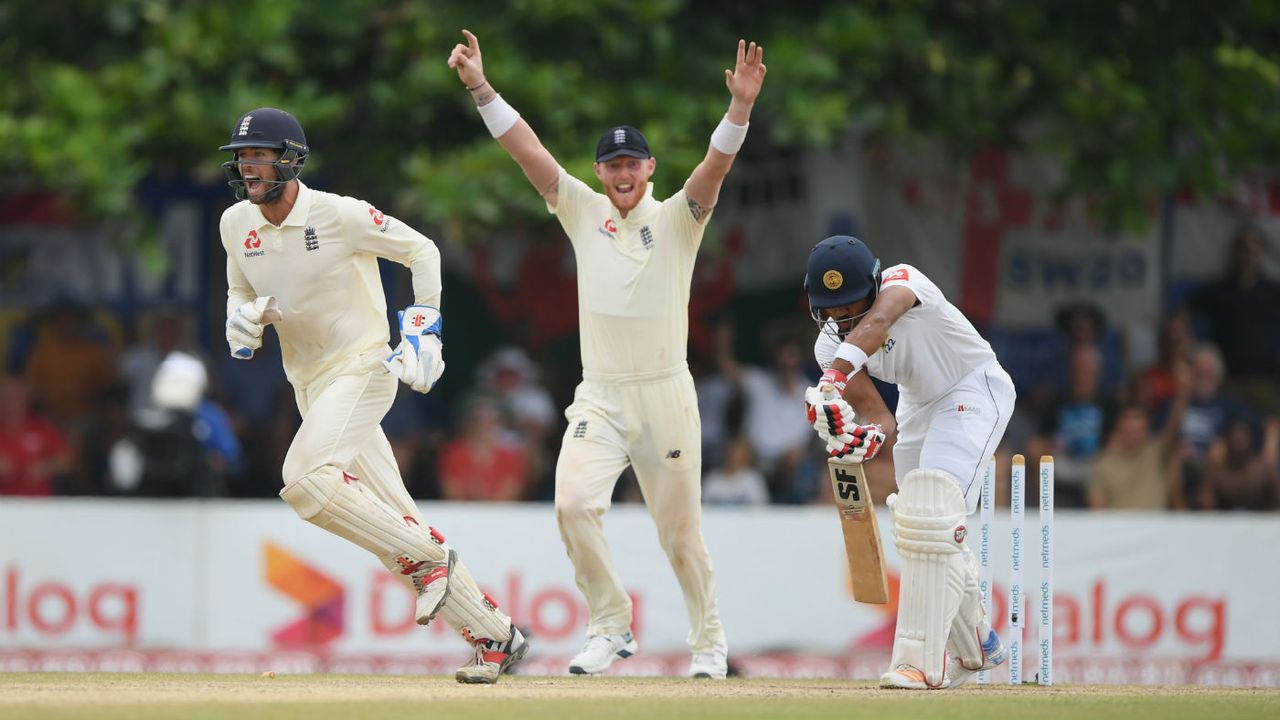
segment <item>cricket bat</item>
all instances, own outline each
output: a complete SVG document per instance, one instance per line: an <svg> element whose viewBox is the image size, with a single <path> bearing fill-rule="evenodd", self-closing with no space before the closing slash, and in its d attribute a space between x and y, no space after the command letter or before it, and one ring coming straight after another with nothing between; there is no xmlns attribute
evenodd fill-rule
<svg viewBox="0 0 1280 720"><path fill-rule="evenodd" d="M859 463L850 463L837 458L830 458L828 465L834 500L838 508L847 556L852 589L855 600L865 603L884 604L888 603L888 587L881 540L863 466Z"/></svg>

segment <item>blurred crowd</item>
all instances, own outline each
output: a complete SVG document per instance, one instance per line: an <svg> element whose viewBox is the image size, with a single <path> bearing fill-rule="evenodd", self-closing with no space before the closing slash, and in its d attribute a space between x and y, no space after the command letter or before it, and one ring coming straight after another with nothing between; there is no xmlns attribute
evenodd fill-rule
<svg viewBox="0 0 1280 720"><path fill-rule="evenodd" d="M1149 367L1131 367L1122 334L1108 324L1104 308L1085 302L1062 307L1037 364L1014 374L1020 397L996 462L1004 478L1013 453L1027 456L1030 498L1035 496L1036 463L1043 454L1054 457L1057 506L1103 509L1280 510L1280 284L1262 270L1263 237L1247 224L1234 239L1231 266L1221 278L1183 292L1160 323L1157 359ZM127 324L77 302L58 302L9 326L5 375L0 378L0 495L104 495L158 497L270 497L280 490L280 466L300 420L273 341L251 362L233 361L215 344L195 340L196 317L188 307L153 307ZM383 423L410 491L416 498L475 501L548 501L553 497L555 456L573 386L544 381L553 362L514 345L496 346L475 374L475 385L421 396L402 389ZM792 324L747 335L726 318L712 324L708 349L690 349L702 420L705 505L801 504L828 501L823 451L806 421L801 397L818 372L812 358L813 329ZM614 497L621 502L640 499L635 481L624 475ZM754 355L771 359L758 365L739 360L743 340L760 344ZM987 333L1003 359L1000 329ZM896 400L891 387L882 387L891 408Z"/></svg>

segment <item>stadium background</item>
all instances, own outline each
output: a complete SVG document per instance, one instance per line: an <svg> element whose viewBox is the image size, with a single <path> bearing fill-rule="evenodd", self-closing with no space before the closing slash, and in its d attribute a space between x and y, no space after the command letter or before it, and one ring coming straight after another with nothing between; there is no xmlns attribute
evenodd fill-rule
<svg viewBox="0 0 1280 720"><path fill-rule="evenodd" d="M66 580L68 590L47 589L64 554L93 534L30 537L16 519L73 510L86 528L135 507L120 499L63 501L55 496L274 497L281 458L298 420L271 343L252 363L230 361L222 344L224 265L215 222L232 197L221 179L217 148L244 109L276 104L300 117L313 151L303 180L315 187L362 197L428 233L443 249L448 370L438 390L422 398L403 391L386 424L411 489L446 528L484 510L445 502L549 499L555 447L578 373L571 250L515 166L489 138L443 59L463 25L481 35L488 74L573 173L589 177L592 144L601 126L630 121L646 131L658 158L657 194L673 192L700 156L725 100L720 71L739 35L763 42L770 71L744 151L729 178L700 254L690 311L690 353L703 405L706 475L729 506L767 499L772 508L712 510L708 526L767 528L800 513L828 513L817 451L783 411L813 374L801 275L806 249L829 233L850 232L864 238L887 263L909 261L928 273L985 333L1017 381L1021 404L1001 454L1050 452L1075 464L1058 486L1067 526L1090 536L1089 481L1099 457L1124 457L1112 425L1132 405L1157 437L1183 371L1195 386L1160 502L1096 518L1136 526L1134 566L1151 568L1155 612L1106 623L1150 644L1095 644L1094 655L1122 665L1137 658L1202 681L1205 662L1230 661L1248 684L1275 684L1276 643L1247 642L1252 604L1241 577L1280 583L1274 566L1255 567L1226 540L1240 524L1255 545L1277 540L1275 526L1237 513L1277 510L1280 379L1280 193L1273 160L1279 138L1276 10L1265 3L1218 3L1207 19L1171 4L1026 7L957 2L886 4L814 3L801 10L764 3L551 3L509 3L314 3L13 2L0 9L0 61L10 71L0 94L0 346L5 367L0 435L0 565L7 574L1 644L11 663L41 663L62 650L194 651L218 649L202 629L189 636L93 634L93 587L147 585L123 544L118 569ZM122 481L109 458L122 441L145 446L150 381L160 358L175 347L204 358L209 374L198 478L154 493ZM175 500L137 506L136 544L149 534L146 518L253 506L309 553L322 542L282 507ZM1197 537L1186 550L1226 564L1220 582L1187 584L1162 537ZM209 583L261 581L268 529L237 575L196 574L172 602L181 607ZM1218 658L1160 638L1183 621L1187 636L1242 633ZM1089 598L1098 578L1127 573L1081 553L1074 595ZM548 505L499 507L535 532L555 533ZM816 546L838 548L834 517L790 548L823 559ZM409 292L407 271L383 264L389 308L404 306ZM271 628L239 650L266 652L299 644ZM874 616L841 600L839 581L826 594L859 627ZM775 639L738 630L755 652L776 648ZM675 585L659 568L638 573L638 584ZM351 639L304 637L306 652ZM493 409L511 408L520 422L501 427ZM655 650L678 651L675 630L659 638ZM626 477L616 493L620 505L637 500ZM825 659L876 650L823 647ZM738 551L728 544L711 549L722 566ZM648 539L641 525L619 543ZM1215 351L1226 372L1212 384ZM1223 479L1250 478L1244 491ZM341 582L371 583L368 572Z"/></svg>

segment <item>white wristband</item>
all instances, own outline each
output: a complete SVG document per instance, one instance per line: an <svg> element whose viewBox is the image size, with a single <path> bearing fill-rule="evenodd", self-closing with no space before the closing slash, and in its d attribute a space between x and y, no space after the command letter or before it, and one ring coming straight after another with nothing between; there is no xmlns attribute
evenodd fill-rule
<svg viewBox="0 0 1280 720"><path fill-rule="evenodd" d="M726 115L717 126L711 138L711 145L717 150L728 155L735 155L740 149L745 139L749 124L739 125L732 123Z"/></svg>
<svg viewBox="0 0 1280 720"><path fill-rule="evenodd" d="M860 348L848 342L843 342L839 347L834 357L848 361L854 367L848 375L850 377L856 373L864 367L868 358L867 354Z"/></svg>
<svg viewBox="0 0 1280 720"><path fill-rule="evenodd" d="M520 117L519 113L506 102L500 94L495 96L493 100L482 106L478 106L478 110L492 136L498 138L510 130Z"/></svg>

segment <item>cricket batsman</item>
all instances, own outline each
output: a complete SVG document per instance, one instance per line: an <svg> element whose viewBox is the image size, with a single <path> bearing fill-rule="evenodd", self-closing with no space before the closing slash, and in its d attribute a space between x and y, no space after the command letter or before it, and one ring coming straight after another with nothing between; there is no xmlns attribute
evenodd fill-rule
<svg viewBox="0 0 1280 720"><path fill-rule="evenodd" d="M805 399L812 423L831 455L859 462L871 461L896 430L892 461L899 492L889 498L901 568L899 608L890 669L880 678L883 688L936 689L957 686L975 672L1002 664L1007 652L990 625L979 591L977 561L965 544L965 517L975 510L981 493L980 472L1000 441L1015 405L1015 387L990 347L972 325L919 269L903 263L881 270L880 263L863 242L849 236L833 236L815 245L809 257L804 282L813 319L819 326L814 358L825 371L817 387L807 389ZM900 393L896 414L890 413L869 377L896 384Z"/></svg>
<svg viewBox="0 0 1280 720"><path fill-rule="evenodd" d="M689 676L724 679L727 671L727 643L717 608L711 559L702 537L700 424L693 382L686 363L690 285L697 251L722 184L746 136L749 117L766 72L761 46L739 41L735 68L724 72L731 97L727 113L713 133L707 153L680 190L662 202L654 199L650 179L657 164L641 131L626 124L607 129L597 143L594 170L604 193L597 192L565 171L520 116L486 79L477 37L463 29L466 43L456 45L447 62L470 92L489 131L518 164L565 230L576 256L583 379L566 414L568 422L556 469L555 509L561 535L589 610L586 645L570 662L570 673L591 675L636 652L631 601L617 575L601 527L619 473L632 465L664 548L682 589L691 627L688 640L692 653Z"/></svg>
<svg viewBox="0 0 1280 720"><path fill-rule="evenodd" d="M392 404L400 380L422 394L430 391L443 372L440 259L436 244L404 223L359 200L310 189L298 179L310 153L302 128L293 115L275 108L260 108L243 114L232 128L230 142L219 149L233 154L223 168L239 202L224 211L220 223L221 242L227 254L228 287L226 337L233 358L249 360L260 346L266 325L274 325L280 342L285 373L294 390L302 422L284 460L282 498L305 520L371 552L416 594L416 620L424 626L439 614L474 647L474 659L455 673L458 682L493 683L528 651L528 643L490 596L482 593L441 532L426 525L404 485L380 421ZM377 264L378 256L411 268L416 302L401 312L400 342L394 353L389 346L385 301Z"/></svg>

